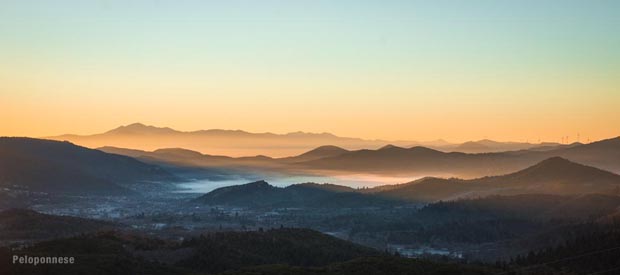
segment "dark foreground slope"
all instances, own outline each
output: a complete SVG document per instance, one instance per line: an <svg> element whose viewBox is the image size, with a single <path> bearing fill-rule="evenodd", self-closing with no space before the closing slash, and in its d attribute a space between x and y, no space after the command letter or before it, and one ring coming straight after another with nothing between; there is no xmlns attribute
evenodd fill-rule
<svg viewBox="0 0 620 275"><path fill-rule="evenodd" d="M0 250L0 274L213 274L224 272L247 274L322 274L407 274L417 271L424 271L418 274L488 274L476 268L449 264L442 264L398 258L310 230L302 229L279 229L263 231L243 232L224 232L205 235L179 243L146 238L105 233L44 242L18 251ZM75 257L75 265L41 265L35 266L8 264L11 254L37 256L64 255Z"/></svg>
<svg viewBox="0 0 620 275"><path fill-rule="evenodd" d="M70 143L38 139L0 137L0 186L40 192L74 194L109 195L126 194L131 192L125 186L139 182L156 181L174 181L175 177L157 166L146 164L129 157L111 154L74 145Z"/></svg>
<svg viewBox="0 0 620 275"><path fill-rule="evenodd" d="M18 241L31 241L55 238L66 237L79 234L120 228L120 225L108 222L74 217L48 215L25 209L11 209L0 212L0 245L4 242L8 243Z"/></svg>
<svg viewBox="0 0 620 275"><path fill-rule="evenodd" d="M307 268L282 265L272 265L246 268L239 270L222 273L228 275L255 275L260 274L283 275L293 274L306 275L409 275L413 274L428 275L475 275L494 274L493 269L454 263L441 263L425 260L410 259L395 257L375 257L371 258L362 258L318 268Z"/></svg>
<svg viewBox="0 0 620 275"><path fill-rule="evenodd" d="M515 258L511 261L505 264L505 269L514 271L506 274L524 274L522 275L538 274L620 274L620 267L617 260L620 259L620 224L616 222L615 224L609 224L605 226L598 225L598 226L593 225L581 226L580 231L578 236L569 239L557 246L538 250Z"/></svg>

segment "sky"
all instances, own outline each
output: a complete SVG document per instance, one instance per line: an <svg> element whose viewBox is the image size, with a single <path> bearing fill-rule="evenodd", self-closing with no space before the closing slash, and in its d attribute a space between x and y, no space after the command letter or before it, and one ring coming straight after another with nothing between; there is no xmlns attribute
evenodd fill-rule
<svg viewBox="0 0 620 275"><path fill-rule="evenodd" d="M453 1L276 0L176 1L153 0L115 1L68 1L0 0L0 135L37 137L69 133L92 134L135 122L186 130L219 128L281 133L297 131L328 132L343 136L393 140L435 140L463 141L482 139L525 141L558 141L566 135L572 141L596 140L620 135L620 1L587 0Z"/></svg>

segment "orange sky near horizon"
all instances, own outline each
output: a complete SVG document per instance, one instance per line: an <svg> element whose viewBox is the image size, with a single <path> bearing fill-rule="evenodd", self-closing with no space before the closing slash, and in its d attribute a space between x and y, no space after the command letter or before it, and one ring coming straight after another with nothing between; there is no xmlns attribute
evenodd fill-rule
<svg viewBox="0 0 620 275"><path fill-rule="evenodd" d="M568 135L568 142L606 139L620 135L620 33L618 1L603 1L594 5L583 1L469 1L466 6L454 1L245 1L243 5L225 1L104 1L73 1L45 2L24 0L0 2L0 136L22 136L39 137L66 134L95 134L135 122L187 131L203 129L239 129L251 132L328 132L341 136L371 139L423 141L443 139L453 142L486 139L502 141L559 142Z"/></svg>
<svg viewBox="0 0 620 275"><path fill-rule="evenodd" d="M577 141L598 140L620 135L620 103L619 80L604 78L595 79L568 75L531 77L507 76L498 75L495 79L477 80L478 76L454 75L441 77L424 75L413 76L403 75L346 76L330 78L296 75L260 75L259 71L234 74L220 72L209 77L193 75L188 71L183 74L172 74L165 70L117 70L95 71L88 70L60 71L51 68L40 67L11 70L0 68L0 116L4 118L0 126L0 135L42 137L69 133L80 134L95 134L135 122L187 131L205 129L241 129L246 131L284 133L297 131L316 132L329 132L337 135L370 139L425 141L439 139L458 142L488 138L503 141L561 141L565 135L570 142Z"/></svg>

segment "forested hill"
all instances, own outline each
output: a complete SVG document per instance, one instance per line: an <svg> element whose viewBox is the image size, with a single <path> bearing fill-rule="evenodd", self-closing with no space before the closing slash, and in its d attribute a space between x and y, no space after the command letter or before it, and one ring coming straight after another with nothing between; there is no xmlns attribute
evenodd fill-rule
<svg viewBox="0 0 620 275"><path fill-rule="evenodd" d="M28 138L0 137L0 186L39 192L99 195L115 195L132 193L125 187L137 182L160 181L173 181L177 178L156 165L146 164L129 157L106 153L65 142Z"/></svg>

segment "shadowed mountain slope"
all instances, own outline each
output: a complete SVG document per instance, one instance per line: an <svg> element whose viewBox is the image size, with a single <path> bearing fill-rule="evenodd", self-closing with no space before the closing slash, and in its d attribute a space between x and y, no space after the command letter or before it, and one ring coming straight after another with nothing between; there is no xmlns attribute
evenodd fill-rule
<svg viewBox="0 0 620 275"><path fill-rule="evenodd" d="M535 165L520 171L505 175L467 180L457 179L425 178L401 185L383 186L370 191L378 195L392 198L419 201L431 201L453 199L464 197L480 197L498 194L508 195L530 193L565 195L576 194L603 193L615 193L620 187L620 176L606 171L572 162L558 157L554 157L545 160Z"/></svg>
<svg viewBox="0 0 620 275"><path fill-rule="evenodd" d="M614 172L620 172L620 137L581 145L577 144L569 146L555 146L543 149L514 151L496 153L468 154L456 152L447 153L423 147L404 148L395 146L386 146L377 150L362 150L347 152L340 155L299 163L298 166L308 169L321 170L332 170L361 173L400 174L423 176L432 175L446 177L454 176L464 178L475 178L484 176L499 175L526 168L548 158L555 157L561 157L576 162Z"/></svg>
<svg viewBox="0 0 620 275"><path fill-rule="evenodd" d="M0 247L0 257L9 259L13 255L45 256L58 254L75 255L75 264L63 265L30 265L0 264L0 273L5 274L321 274L328 275L363 274L383 275L427 274L431 275L452 274L474 275L493 274L491 269L461 264L445 263L395 257L311 230L287 228L248 232L218 232L189 239L179 244L147 237L106 233L84 235L76 237L42 242L20 250L11 251Z"/></svg>
<svg viewBox="0 0 620 275"><path fill-rule="evenodd" d="M121 227L119 225L107 222L66 216L57 216L44 214L26 209L10 209L0 212L0 241L15 241L38 240L63 237L90 232L94 232L104 230L110 230Z"/></svg>
<svg viewBox="0 0 620 275"><path fill-rule="evenodd" d="M129 157L107 153L78 146L65 142L27 138L15 138L1 137L0 142L0 185L2 186L40 192L82 194L126 194L131 192L125 186L140 182L151 181L167 181L176 180L174 176L157 166L146 164Z"/></svg>
<svg viewBox="0 0 620 275"><path fill-rule="evenodd" d="M362 194L353 189L348 187L330 184L322 184L310 183L296 184L283 188L271 186L266 181L259 181L240 185L219 188L200 197L194 201L211 205L224 205L246 207L306 207L310 208L341 207L348 208L385 206L403 204L402 202L370 195Z"/></svg>
<svg viewBox="0 0 620 275"><path fill-rule="evenodd" d="M300 155L292 157L282 158L278 159L278 161L290 163L300 162L320 159L328 157L335 157L343 154L349 152L348 150L335 146L327 145L325 146L321 146Z"/></svg>

